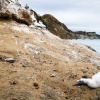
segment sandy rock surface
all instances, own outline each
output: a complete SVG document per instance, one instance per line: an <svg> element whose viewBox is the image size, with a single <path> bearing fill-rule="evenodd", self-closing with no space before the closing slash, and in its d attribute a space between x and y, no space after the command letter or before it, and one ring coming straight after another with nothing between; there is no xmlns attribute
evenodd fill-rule
<svg viewBox="0 0 100 100"><path fill-rule="evenodd" d="M67 40L63 40L55 36L48 31L49 30L38 28L29 28L28 26L11 21L0 21L0 100L99 100L100 96L99 89L91 89L86 86L77 87L73 86L77 80L86 75L86 76L91 77L92 75L100 70L99 66L100 64L100 54L97 53L93 51L87 47L86 46L74 43ZM16 59L16 61L12 63L7 62L2 59L6 59L7 58L12 58Z"/></svg>

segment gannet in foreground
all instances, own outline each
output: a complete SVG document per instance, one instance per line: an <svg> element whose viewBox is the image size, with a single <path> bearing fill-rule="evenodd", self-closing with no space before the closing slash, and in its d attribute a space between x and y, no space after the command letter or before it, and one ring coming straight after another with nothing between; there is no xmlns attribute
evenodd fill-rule
<svg viewBox="0 0 100 100"><path fill-rule="evenodd" d="M99 88L100 86L100 72L96 73L96 74L91 77L93 78L82 78L79 80L77 82L74 86L86 85L90 87L91 88Z"/></svg>

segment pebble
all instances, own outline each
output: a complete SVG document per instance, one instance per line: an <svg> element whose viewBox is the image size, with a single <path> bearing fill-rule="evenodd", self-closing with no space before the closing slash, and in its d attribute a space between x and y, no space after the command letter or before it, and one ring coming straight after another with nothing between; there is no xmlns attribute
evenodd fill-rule
<svg viewBox="0 0 100 100"><path fill-rule="evenodd" d="M57 70L55 68L53 71L57 72Z"/></svg>
<svg viewBox="0 0 100 100"><path fill-rule="evenodd" d="M11 85L16 85L18 83L15 81L10 82Z"/></svg>
<svg viewBox="0 0 100 100"><path fill-rule="evenodd" d="M68 99L68 97L65 97L65 99Z"/></svg>
<svg viewBox="0 0 100 100"><path fill-rule="evenodd" d="M50 77L56 77L56 75L55 74L51 74Z"/></svg>
<svg viewBox="0 0 100 100"><path fill-rule="evenodd" d="M33 86L36 88L34 89L39 89L39 87L38 83L33 83Z"/></svg>
<svg viewBox="0 0 100 100"><path fill-rule="evenodd" d="M41 97L44 98L46 96L43 94L41 94Z"/></svg>
<svg viewBox="0 0 100 100"><path fill-rule="evenodd" d="M17 59L11 58L6 58L5 61L10 63L14 63L16 60Z"/></svg>

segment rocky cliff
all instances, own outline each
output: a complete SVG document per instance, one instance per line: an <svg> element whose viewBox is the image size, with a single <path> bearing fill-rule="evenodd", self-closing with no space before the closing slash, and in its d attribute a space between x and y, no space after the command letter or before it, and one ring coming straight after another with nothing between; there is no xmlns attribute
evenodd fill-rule
<svg viewBox="0 0 100 100"><path fill-rule="evenodd" d="M70 39L68 38L74 38L75 37L75 33L68 29L63 23L59 22L56 18L49 14L46 14L42 16L42 18L45 23L44 23L49 31L55 35L56 35L63 39L68 39L66 38Z"/></svg>
<svg viewBox="0 0 100 100"><path fill-rule="evenodd" d="M36 12L31 9L26 5L25 6L21 6L21 4L17 1L19 0L15 0L15 2L11 0L3 0L5 1L1 0L0 3L0 10L1 8L0 13L0 18L3 19L7 19L16 21L16 22L25 24L31 27L40 27L45 28L46 27L40 19L41 18Z"/></svg>
<svg viewBox="0 0 100 100"><path fill-rule="evenodd" d="M18 22L12 18L11 17L10 21L6 15L6 20L5 17L1 17L0 24L0 100L67 100L65 99L72 100L99 100L100 96L100 89L91 89L86 86L76 87L72 85L76 83L76 81L79 79L83 76L86 76L91 77L92 75L100 70L100 54L94 51L94 50L87 46L79 44L74 43L70 41L62 39L52 34L52 33L42 26L42 25L44 25L37 21L36 23L34 22L29 26L24 23L20 23L18 20ZM31 17L29 13L29 18L36 18L34 17L35 16ZM21 6L19 4L18 7L22 10ZM4 15L8 12L3 12ZM25 12L27 11L29 10L25 10ZM30 24L29 21L27 22Z"/></svg>
<svg viewBox="0 0 100 100"><path fill-rule="evenodd" d="M70 30L66 27L67 26L57 20L56 18L49 14L46 14L42 16L42 18L45 23L44 23L47 27L48 30L55 35L56 35L63 39L100 39L100 35L99 35L94 32L90 32L80 31L74 32Z"/></svg>

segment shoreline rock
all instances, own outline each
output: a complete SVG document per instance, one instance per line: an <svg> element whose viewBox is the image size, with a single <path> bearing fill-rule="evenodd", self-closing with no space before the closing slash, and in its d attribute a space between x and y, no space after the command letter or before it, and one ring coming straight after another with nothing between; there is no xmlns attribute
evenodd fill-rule
<svg viewBox="0 0 100 100"><path fill-rule="evenodd" d="M100 35L96 34L96 32L92 32L80 31L75 32L67 28L67 26L59 21L53 16L49 14L46 14L42 16L42 19L44 23L47 27L48 30L55 35L56 35L61 38L64 39L100 39Z"/></svg>

